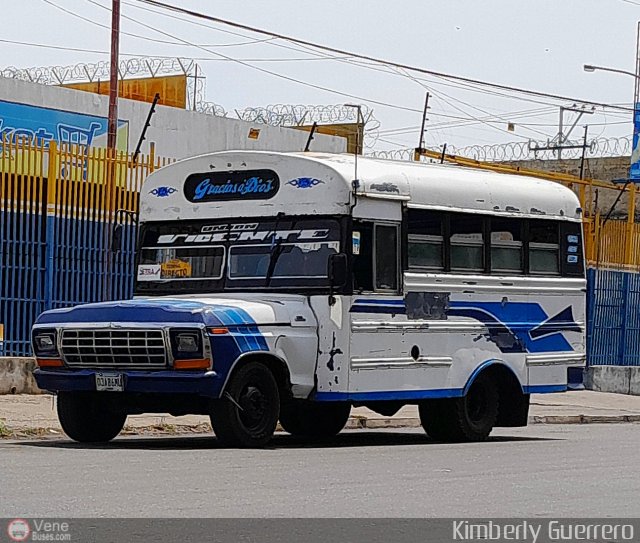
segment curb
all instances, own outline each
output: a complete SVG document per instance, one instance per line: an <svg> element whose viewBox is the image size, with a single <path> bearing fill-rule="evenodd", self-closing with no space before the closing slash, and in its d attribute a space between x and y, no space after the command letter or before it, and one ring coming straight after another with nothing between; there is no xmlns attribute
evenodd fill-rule
<svg viewBox="0 0 640 543"><path fill-rule="evenodd" d="M529 417L529 424L591 424L614 423L633 423L640 422L640 415L572 415L564 416L535 416Z"/></svg>
<svg viewBox="0 0 640 543"><path fill-rule="evenodd" d="M542 424L557 425L580 424L633 423L640 423L640 415L579 415L557 416L530 416L528 424ZM204 423L192 425L163 423L145 426L125 426L121 434L129 436L142 435L168 435L201 434L212 433L211 425ZM357 430L395 428L421 428L420 419L411 417L369 418L362 416L349 417L349 419L344 429ZM26 439L63 437L65 433L58 427L27 427L12 429L2 425L0 435L0 439ZM276 431L283 431L282 427L278 424Z"/></svg>

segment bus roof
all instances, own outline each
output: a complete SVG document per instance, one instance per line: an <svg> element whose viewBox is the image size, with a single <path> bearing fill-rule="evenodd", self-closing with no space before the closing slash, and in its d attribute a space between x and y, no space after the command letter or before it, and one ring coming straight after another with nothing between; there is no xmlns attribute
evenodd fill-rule
<svg viewBox="0 0 640 543"><path fill-rule="evenodd" d="M356 161L354 155L318 153L286 153L255 151L223 151L199 156L179 161L152 173L144 183L141 198L141 220L195 219L226 217L276 216L280 211L290 215L325 214L348 214L352 203L352 188L356 173ZM580 220L581 214L579 200L571 190L558 183L519 175L498 173L451 165L387 160L359 156L357 160L358 198L404 201L410 207L566 220Z"/></svg>

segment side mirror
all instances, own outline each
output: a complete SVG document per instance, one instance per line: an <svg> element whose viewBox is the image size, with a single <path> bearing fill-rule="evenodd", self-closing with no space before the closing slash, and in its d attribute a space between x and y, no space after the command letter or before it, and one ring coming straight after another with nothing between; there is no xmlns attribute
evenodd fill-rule
<svg viewBox="0 0 640 543"><path fill-rule="evenodd" d="M348 277L348 259L346 254L342 253L333 254L329 255L328 264L328 276L331 287L342 287L347 283Z"/></svg>
<svg viewBox="0 0 640 543"><path fill-rule="evenodd" d="M111 251L115 253L119 252L122 246L123 230L123 225L118 223L114 228L112 235L111 242Z"/></svg>

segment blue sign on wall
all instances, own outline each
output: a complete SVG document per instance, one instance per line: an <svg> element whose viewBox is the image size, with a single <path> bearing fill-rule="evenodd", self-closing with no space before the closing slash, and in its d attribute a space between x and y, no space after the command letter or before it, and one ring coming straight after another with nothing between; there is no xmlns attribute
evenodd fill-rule
<svg viewBox="0 0 640 543"><path fill-rule="evenodd" d="M629 173L629 178L635 182L640 182L640 145L639 147L640 139L640 103L636 103L634 111L634 125L633 144L631 158L631 163Z"/></svg>
<svg viewBox="0 0 640 543"><path fill-rule="evenodd" d="M17 141L25 138L33 143L48 145L50 141L88 146L106 147L108 123L106 118L55 109L11 102L0 100L0 146L3 141ZM127 150L128 122L119 120L118 125L118 149Z"/></svg>

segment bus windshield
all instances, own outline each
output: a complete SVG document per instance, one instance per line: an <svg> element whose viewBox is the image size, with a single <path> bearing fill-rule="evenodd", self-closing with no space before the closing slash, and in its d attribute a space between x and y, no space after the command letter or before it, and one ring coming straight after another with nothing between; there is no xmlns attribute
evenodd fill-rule
<svg viewBox="0 0 640 543"><path fill-rule="evenodd" d="M191 221L164 223L148 223L142 226L138 256L136 294L160 294L180 292L205 292L244 288L318 288L328 286L327 270L329 255L340 252L340 223L334 219L309 219L282 218L247 222Z"/></svg>

